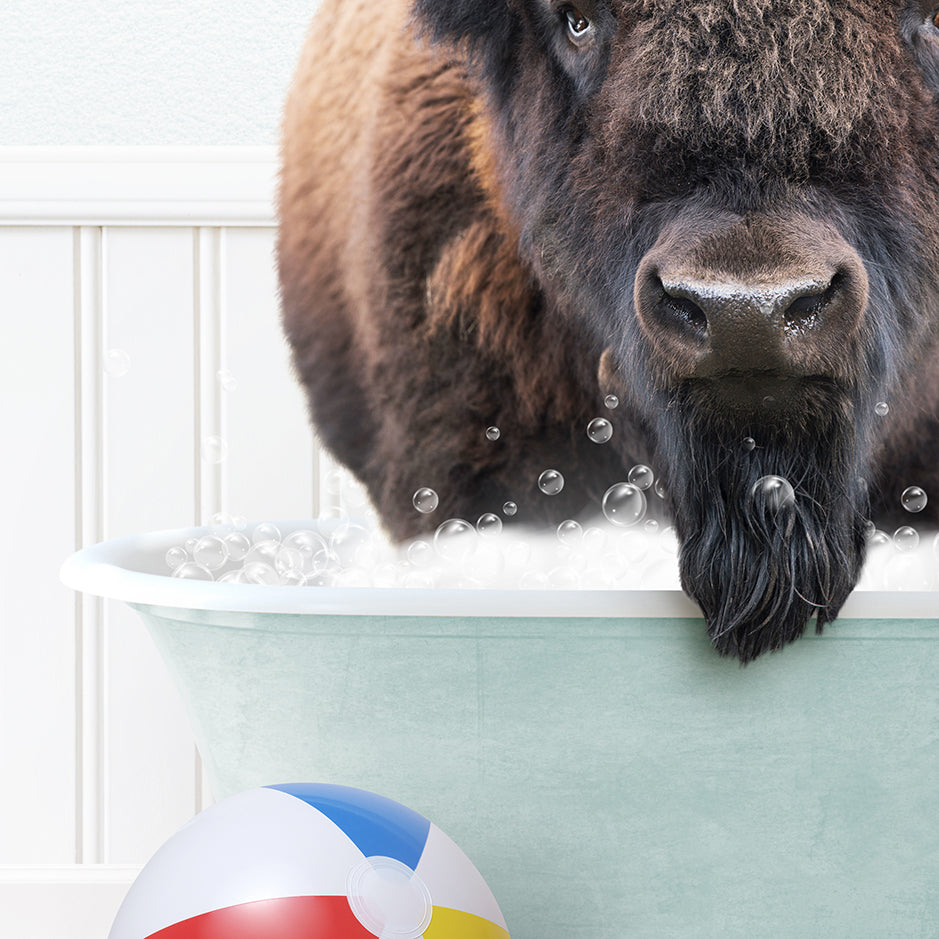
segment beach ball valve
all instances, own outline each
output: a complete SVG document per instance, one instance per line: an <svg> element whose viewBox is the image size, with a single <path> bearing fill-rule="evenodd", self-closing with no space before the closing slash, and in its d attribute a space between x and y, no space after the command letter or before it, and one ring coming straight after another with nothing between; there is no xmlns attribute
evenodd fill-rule
<svg viewBox="0 0 939 939"><path fill-rule="evenodd" d="M335 785L306 783L259 787L228 798L203 811L166 842L141 871L120 908L108 939L406 939L510 939L504 919L484 879L457 845L426 818L396 802L363 790Z"/></svg>

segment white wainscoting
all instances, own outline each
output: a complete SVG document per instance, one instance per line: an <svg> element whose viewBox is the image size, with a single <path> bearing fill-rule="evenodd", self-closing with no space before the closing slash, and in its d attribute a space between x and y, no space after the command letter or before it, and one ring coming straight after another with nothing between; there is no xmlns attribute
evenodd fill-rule
<svg viewBox="0 0 939 939"><path fill-rule="evenodd" d="M211 800L183 711L154 648L134 613L120 604L75 595L58 582L58 565L79 546L130 533L202 523L220 509L258 520L310 516L328 510L321 482L329 463L315 445L281 334L273 257L276 154L270 149L16 149L0 149L0 493L5 534L0 547L0 936L10 939L102 939L132 876L162 842ZM202 459L203 441L220 437L228 454L218 463Z"/></svg>

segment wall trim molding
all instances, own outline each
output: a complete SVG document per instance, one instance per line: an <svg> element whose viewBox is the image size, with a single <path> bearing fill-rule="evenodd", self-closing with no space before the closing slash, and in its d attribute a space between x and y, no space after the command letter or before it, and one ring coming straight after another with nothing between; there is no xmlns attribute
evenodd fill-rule
<svg viewBox="0 0 939 939"><path fill-rule="evenodd" d="M275 204L278 155L275 147L0 147L0 225L73 225L274 226Z"/></svg>

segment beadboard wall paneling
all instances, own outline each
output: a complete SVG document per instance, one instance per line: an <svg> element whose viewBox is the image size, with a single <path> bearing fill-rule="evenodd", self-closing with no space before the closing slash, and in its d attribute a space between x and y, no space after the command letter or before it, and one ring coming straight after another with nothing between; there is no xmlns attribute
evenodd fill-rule
<svg viewBox="0 0 939 939"><path fill-rule="evenodd" d="M78 537L79 482L76 476L76 366L78 326L75 315L74 240L70 228L16 230L0 228L0 423L3 445L0 451L0 499L4 532L0 542L0 863L68 863L75 860L80 780L75 726L81 715L76 660L76 596L57 581L57 562L73 549Z"/></svg>
<svg viewBox="0 0 939 939"><path fill-rule="evenodd" d="M280 330L274 259L276 154L271 149L141 148L0 149L0 419L6 451L0 463L0 489L6 533L0 555L0 933L21 939L102 939L134 873L164 840L211 800L190 730L165 668L135 614L123 605L75 595L58 582L58 566L76 548L122 534L202 523L220 509L256 520L306 516L336 510L340 497L328 460L314 441Z"/></svg>
<svg viewBox="0 0 939 939"><path fill-rule="evenodd" d="M104 228L103 347L105 351L103 394L103 434L100 469L103 486L103 538L190 524L198 515L196 485L199 469L197 434L199 349L194 299L196 279L192 232L188 228ZM108 601L105 605L103 654L105 658L107 741L104 772L107 788L103 853L98 862L128 864L150 855L165 839L167 827L178 828L195 809L193 747L185 718L163 669L143 666L154 657L152 646L135 613L123 603ZM172 767L180 782L169 786L160 767Z"/></svg>
<svg viewBox="0 0 939 939"><path fill-rule="evenodd" d="M319 475L316 470L312 434L297 430L308 426L305 401L292 372L287 344L280 329L272 240L268 231L248 228L224 230L221 235L220 295L224 300L220 322L219 365L227 382L215 380L215 373L205 376L220 393L220 412L226 429L222 437L227 450L221 485L223 501L233 512L251 519L286 519L318 514L320 507L318 496Z"/></svg>

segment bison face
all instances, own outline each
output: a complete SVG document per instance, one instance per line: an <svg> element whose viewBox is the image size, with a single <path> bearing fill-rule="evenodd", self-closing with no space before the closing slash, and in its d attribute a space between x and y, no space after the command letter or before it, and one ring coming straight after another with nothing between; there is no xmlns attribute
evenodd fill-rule
<svg viewBox="0 0 939 939"><path fill-rule="evenodd" d="M520 248L552 308L579 325L589 347L608 350L604 360L657 456L680 538L682 585L700 604L719 649L746 660L797 637L814 614L819 628L834 617L858 578L871 508L882 508L877 473L887 430L898 440L915 426L914 413L935 412L939 251L939 0L574 0L416 0L417 16L435 37L456 43L482 100L496 190L519 235ZM890 403L890 418L877 414L880 401Z"/></svg>

